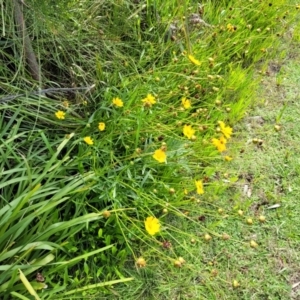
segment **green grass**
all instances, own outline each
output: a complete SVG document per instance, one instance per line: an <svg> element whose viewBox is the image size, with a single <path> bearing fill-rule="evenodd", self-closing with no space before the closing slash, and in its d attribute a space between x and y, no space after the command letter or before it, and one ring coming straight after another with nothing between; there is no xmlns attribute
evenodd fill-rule
<svg viewBox="0 0 300 300"><path fill-rule="evenodd" d="M265 76L257 92L257 103L243 121L234 126L236 133L232 143L236 144L232 162L220 164L215 175L212 179L212 184L227 185L226 191L209 195L196 206L192 206L189 210L190 221L170 218L167 222L180 230L179 234L175 234L168 240L176 245L165 251L175 258L181 255L186 261L186 265L179 269L163 262L160 256L150 262L149 269L132 271L127 274L136 278L133 284L120 291L120 296L125 294L127 299L298 299L300 294L298 270L299 260L299 208L297 196L299 192L299 162L297 146L299 135L299 131L297 123L299 106L298 80L300 73L297 63L300 53L295 44L288 49L288 57L283 60L277 56L270 64L270 73L274 65L281 66L280 71ZM213 238L206 243L204 236L207 232ZM253 139L263 139L262 145L253 143ZM251 239L258 244L257 248L250 248ZM227 240L222 239L224 233L231 237ZM265 216L265 222L258 221L260 216ZM250 217L253 221L252 226L246 222ZM233 286L234 279L239 283L238 287ZM275 125L280 125L280 130L276 131ZM243 210L243 215L239 215L239 210ZM284 45L281 50L286 50Z"/></svg>
<svg viewBox="0 0 300 300"><path fill-rule="evenodd" d="M29 299L28 285L19 280L19 268L42 299L109 298L144 299L223 299L276 298L280 294L288 297L292 270L278 269L278 263L295 257L296 246L291 246L287 256L280 256L288 235L290 244L295 231L280 219L279 213L285 206L290 218L297 218L281 190L281 184L289 191L289 176L298 176L281 164L277 137L285 138L283 129L274 133L274 122L282 123L290 107L281 106L263 127L243 128L242 121L249 107L257 101L257 90L270 61L277 53L283 38L287 48L290 40L286 36L295 20L297 9L290 1L276 0L271 4L260 1L205 1L203 8L193 1L82 1L53 2L45 1L30 1L24 11L27 26L42 74L40 83L34 81L24 57L23 40L15 31L12 3L1 4L2 39L0 79L1 170L0 231L0 291L5 299ZM228 140L226 154L235 158L227 163L210 140L221 135L218 120L234 128L234 138ZM156 217L162 226L154 237L146 232L144 222L148 216ZM37 94L37 88L55 88L92 87L85 90ZM282 84L279 89L292 92L293 83L285 87L284 73L279 73L276 80ZM167 155L166 163L157 162L152 156L157 149ZM155 97L153 105L144 105L142 101L149 93ZM203 181L205 194L197 192L195 181ZM247 180L252 192L250 197L242 194ZM184 135L183 130L188 124L195 130L190 136ZM185 109L182 104L183 96L191 101L191 108ZM115 97L122 99L124 106L118 107L112 104ZM266 223L260 224L256 219L260 213L266 215ZM285 48L280 51L280 64L288 56ZM181 256L186 261L181 268L174 267ZM294 158L292 146L282 157ZM249 240L256 240L259 246L255 249L250 249ZM267 210L266 206L281 203L280 209ZM261 145L253 145L253 137L265 140ZM141 256L147 261L144 269L138 266ZM37 271L45 277L45 283L36 280ZM253 217L254 225L245 224L245 217ZM62 111L65 117L59 120L54 114ZM98 130L99 121L105 123L105 130ZM232 280L237 280L240 286L232 288ZM229 240L222 238L224 232L231 236ZM296 193L296 187L291 187L290 194ZM238 215L238 210L244 210L244 216ZM93 143L84 142L88 136ZM272 89L271 83L265 87Z"/></svg>

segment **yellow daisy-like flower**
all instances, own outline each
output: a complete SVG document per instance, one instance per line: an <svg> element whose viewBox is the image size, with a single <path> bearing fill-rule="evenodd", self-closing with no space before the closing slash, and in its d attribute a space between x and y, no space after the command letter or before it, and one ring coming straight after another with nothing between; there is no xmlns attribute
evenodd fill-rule
<svg viewBox="0 0 300 300"><path fill-rule="evenodd" d="M100 131L104 131L106 126L104 122L99 122L98 127L98 128Z"/></svg>
<svg viewBox="0 0 300 300"><path fill-rule="evenodd" d="M89 145L93 145L94 143L91 137L89 136L85 137L83 139L85 143Z"/></svg>
<svg viewBox="0 0 300 300"><path fill-rule="evenodd" d="M230 138L232 134L233 130L230 126L226 126L224 122L223 121L219 121L218 123L220 127L221 132L222 132L226 139L230 139Z"/></svg>
<svg viewBox="0 0 300 300"><path fill-rule="evenodd" d="M187 109L191 108L191 101L189 100L185 97L183 97L182 100L182 104L185 109Z"/></svg>
<svg viewBox="0 0 300 300"><path fill-rule="evenodd" d="M195 183L197 190L197 194L204 194L203 184L202 180L196 180Z"/></svg>
<svg viewBox="0 0 300 300"><path fill-rule="evenodd" d="M151 107L152 107L152 105L156 103L156 100L154 96L150 94L148 94L147 97L142 100L142 101L144 105L144 106Z"/></svg>
<svg viewBox="0 0 300 300"><path fill-rule="evenodd" d="M115 105L117 107L123 107L124 105L123 101L118 97L114 98L113 98L112 102L114 106Z"/></svg>
<svg viewBox="0 0 300 300"><path fill-rule="evenodd" d="M56 112L55 115L57 119L61 119L61 120L65 119L65 117L66 113L62 111L60 111L60 110Z"/></svg>
<svg viewBox="0 0 300 300"><path fill-rule="evenodd" d="M194 64L198 66L202 65L200 64L202 63L198 60L192 55L188 55L189 60Z"/></svg>
<svg viewBox="0 0 300 300"><path fill-rule="evenodd" d="M234 32L236 30L235 26L231 24L227 24L227 30L230 32Z"/></svg>
<svg viewBox="0 0 300 300"><path fill-rule="evenodd" d="M212 140L213 146L214 144L217 148L219 152L223 152L226 151L226 145L227 141L224 136L221 136L220 139L213 138Z"/></svg>
<svg viewBox="0 0 300 300"><path fill-rule="evenodd" d="M151 217L147 217L144 223L145 223L145 228L148 233L153 236L154 235L160 231L160 223L158 219L154 217L150 216Z"/></svg>
<svg viewBox="0 0 300 300"><path fill-rule="evenodd" d="M161 150L163 149L159 149L155 151L152 157L160 163L162 163L166 162L167 155L166 155L165 151Z"/></svg>
<svg viewBox="0 0 300 300"><path fill-rule="evenodd" d="M183 130L184 137L185 136L189 139L191 139L194 135L195 131L192 127L191 125L184 125Z"/></svg>
<svg viewBox="0 0 300 300"><path fill-rule="evenodd" d="M226 156L224 157L225 161L229 161L228 162L232 160L233 158L229 156Z"/></svg>

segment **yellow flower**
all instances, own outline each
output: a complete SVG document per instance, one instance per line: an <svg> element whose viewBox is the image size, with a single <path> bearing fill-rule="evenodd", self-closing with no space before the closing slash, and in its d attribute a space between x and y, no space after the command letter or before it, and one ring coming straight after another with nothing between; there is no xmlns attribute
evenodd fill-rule
<svg viewBox="0 0 300 300"><path fill-rule="evenodd" d="M144 223L145 223L145 228L148 233L153 236L154 235L160 231L160 223L158 219L154 217L150 216L151 217L147 217L147 218Z"/></svg>
<svg viewBox="0 0 300 300"><path fill-rule="evenodd" d="M65 115L66 113L62 111L60 111L60 110L55 113L56 118L61 119L61 120L65 119Z"/></svg>
<svg viewBox="0 0 300 300"><path fill-rule="evenodd" d="M198 66L202 65L200 64L202 63L198 60L192 55L188 55L189 60L194 64Z"/></svg>
<svg viewBox="0 0 300 300"><path fill-rule="evenodd" d="M213 138L212 140L213 146L214 144L217 148L219 152L227 151L226 150L226 146L227 140L223 137L225 136L221 136L220 139Z"/></svg>
<svg viewBox="0 0 300 300"><path fill-rule="evenodd" d="M184 125L183 130L184 137L185 136L189 139L191 139L194 135L195 131L192 127L191 125Z"/></svg>
<svg viewBox="0 0 300 300"><path fill-rule="evenodd" d="M142 100L142 101L144 104L144 106L151 107L152 107L152 105L156 103L156 100L154 96L150 94L148 94L147 97Z"/></svg>
<svg viewBox="0 0 300 300"><path fill-rule="evenodd" d="M232 134L233 129L229 126L228 125L227 127L223 121L219 121L218 123L220 127L221 132L224 134L225 138L230 139L230 138Z"/></svg>
<svg viewBox="0 0 300 300"><path fill-rule="evenodd" d="M187 97L183 97L182 100L182 104L185 109L187 109L191 108L191 101L187 99L185 98Z"/></svg>
<svg viewBox="0 0 300 300"><path fill-rule="evenodd" d="M99 122L98 127L98 128L100 131L104 131L106 126L104 122Z"/></svg>
<svg viewBox="0 0 300 300"><path fill-rule="evenodd" d="M227 161L231 161L233 158L229 156L225 156L224 159Z"/></svg>
<svg viewBox="0 0 300 300"><path fill-rule="evenodd" d="M123 107L124 105L122 100L118 97L114 98L113 98L112 102L114 106L115 105L117 107Z"/></svg>
<svg viewBox="0 0 300 300"><path fill-rule="evenodd" d="M84 137L83 141L84 139L85 143L89 145L93 145L94 143L91 137L89 136L85 137Z"/></svg>
<svg viewBox="0 0 300 300"><path fill-rule="evenodd" d="M197 190L197 194L204 194L203 184L202 180L196 180L195 183Z"/></svg>
<svg viewBox="0 0 300 300"><path fill-rule="evenodd" d="M228 24L227 26L227 30L230 32L234 32L236 30L235 26L231 25L233 24Z"/></svg>
<svg viewBox="0 0 300 300"><path fill-rule="evenodd" d="M166 156L167 158L165 151L161 150L163 149L159 149L155 151L152 157L160 163L162 163L166 162Z"/></svg>

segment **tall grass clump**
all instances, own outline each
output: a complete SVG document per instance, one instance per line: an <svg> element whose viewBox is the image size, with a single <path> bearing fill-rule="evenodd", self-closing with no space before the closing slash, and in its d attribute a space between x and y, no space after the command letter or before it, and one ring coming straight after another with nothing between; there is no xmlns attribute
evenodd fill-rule
<svg viewBox="0 0 300 300"><path fill-rule="evenodd" d="M176 233L191 239L190 234L177 226L177 221L187 217L192 223L195 210L200 214L228 186L220 181L214 162L222 160L230 162L234 124L243 117L247 108L253 102L253 91L260 79L253 76L254 66L259 63L263 72L297 11L289 1L205 1L200 5L194 1L53 1L27 1L23 11L28 33L40 68L41 81L34 80L24 56L23 38L15 28L14 5L8 1L1 4L2 46L0 53L1 64L0 75L1 143L0 260L4 263L0 269L0 290L5 300L13 295L22 299L29 287L19 281L18 273L24 274L41 298L49 299L60 294L70 298L75 293L81 297L101 293L109 293L113 284L130 280L124 273L124 262L140 267L161 265L167 268L183 265L183 260L177 259L186 247L176 242ZM175 246L171 252L163 251L171 245ZM196 203L208 204L200 208ZM37 280L37 273L45 280ZM199 230L206 231L203 225Z"/></svg>

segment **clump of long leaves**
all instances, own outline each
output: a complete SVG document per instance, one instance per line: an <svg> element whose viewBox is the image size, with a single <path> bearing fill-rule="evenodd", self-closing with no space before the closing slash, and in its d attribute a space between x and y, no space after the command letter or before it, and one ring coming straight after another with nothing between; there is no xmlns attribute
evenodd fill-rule
<svg viewBox="0 0 300 300"><path fill-rule="evenodd" d="M113 245L108 245L92 251L88 251L79 256L70 255L68 249L73 246L69 243L71 237L90 223L102 219L102 213L84 213L79 209L85 197L85 192L91 186L95 174L91 172L66 176L66 169L76 162L70 162L70 152L72 148L67 147L75 134L70 134L67 138L51 140L40 130L23 129L22 105L17 110L14 114L10 114L12 110L9 106L1 107L0 134L0 167L1 171L0 186L1 195L0 204L0 287L1 299L10 299L11 293L24 295L25 286L19 281L19 271L32 279L38 273L43 274L44 269L47 265L47 276L53 275L53 286L49 292L44 282L32 281L31 285L37 290L44 289L42 296L46 297L63 289L70 283L67 279L62 283L55 276L63 270L70 268L80 261L106 250L110 249ZM82 196L82 202L77 200ZM73 217L67 217L70 213Z"/></svg>

